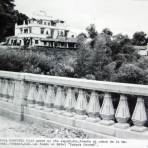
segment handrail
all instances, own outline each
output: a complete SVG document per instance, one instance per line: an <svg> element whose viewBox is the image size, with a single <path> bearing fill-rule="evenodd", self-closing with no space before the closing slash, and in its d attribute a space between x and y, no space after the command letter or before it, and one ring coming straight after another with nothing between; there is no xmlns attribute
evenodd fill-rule
<svg viewBox="0 0 148 148"><path fill-rule="evenodd" d="M0 78L12 79L17 80L23 80L29 82L33 82L45 84L50 84L57 85L61 86L78 88L85 89L95 90L97 91L110 92L124 94L136 95L141 96L148 96L148 86L146 85L133 84L123 83L112 82L102 81L90 80L74 78L61 77L57 76L50 76L35 74L26 73L10 72L4 71L0 71Z"/></svg>

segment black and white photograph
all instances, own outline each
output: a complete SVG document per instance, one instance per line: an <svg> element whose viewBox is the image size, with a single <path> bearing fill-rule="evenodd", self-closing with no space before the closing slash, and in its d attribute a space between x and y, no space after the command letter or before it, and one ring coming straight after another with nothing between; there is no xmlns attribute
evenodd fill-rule
<svg viewBox="0 0 148 148"><path fill-rule="evenodd" d="M143 148L148 148L148 48L148 0L0 0L0 148L14 147L15 148L39 146L48 147L96 147L100 148L115 146L114 148L121 147L125 144L127 146L129 142L134 144Z"/></svg>

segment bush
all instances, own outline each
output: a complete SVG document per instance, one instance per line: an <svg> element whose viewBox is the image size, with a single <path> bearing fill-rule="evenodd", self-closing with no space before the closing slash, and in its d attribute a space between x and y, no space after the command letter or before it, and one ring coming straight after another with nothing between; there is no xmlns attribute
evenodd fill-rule
<svg viewBox="0 0 148 148"><path fill-rule="evenodd" d="M0 65L0 69L2 70L20 72L24 72L33 73L50 75L69 76L74 75L74 70L73 66L69 60L74 61L73 51L68 52L63 50L64 51L59 52L59 50L55 51L52 50L50 51L46 49L43 50L45 51L41 51L33 49L23 49L25 48L19 49L2 49L4 48L0 49L0 58L1 60Z"/></svg>
<svg viewBox="0 0 148 148"><path fill-rule="evenodd" d="M133 64L124 64L126 65L122 65L119 70L117 74L115 75L114 76L114 81L128 83L144 84L146 83L145 80L146 80L144 71L140 68L136 66Z"/></svg>

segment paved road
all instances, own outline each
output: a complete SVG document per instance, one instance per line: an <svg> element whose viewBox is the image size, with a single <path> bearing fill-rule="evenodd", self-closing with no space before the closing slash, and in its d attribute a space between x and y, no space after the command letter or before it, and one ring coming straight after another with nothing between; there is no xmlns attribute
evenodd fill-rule
<svg viewBox="0 0 148 148"><path fill-rule="evenodd" d="M52 146L44 146L39 144L35 146L31 144L31 145L18 144L19 142L17 144L9 144L10 140L10 139L14 139L15 140L17 138L21 139L28 138L32 139L37 138L89 138L86 134L81 131L63 128L52 127L52 126L45 124L33 123L19 122L8 119L0 116L0 148L39 148L50 147ZM9 141L9 142L4 142L3 144L2 140L6 140L5 139ZM58 146L55 147L55 146L51 148L55 148Z"/></svg>
<svg viewBox="0 0 148 148"><path fill-rule="evenodd" d="M89 136L87 135L81 131L77 130L63 128L59 128L47 125L48 124L31 123L21 122L14 121L0 116L0 137L6 137L4 138L15 137L25 137L29 138L27 137L48 138L86 138Z"/></svg>
<svg viewBox="0 0 148 148"><path fill-rule="evenodd" d="M1 117L0 115L0 137L28 137L41 136L41 135L34 132L33 132L35 129L35 127L32 127L33 125L23 122L17 122L4 117Z"/></svg>

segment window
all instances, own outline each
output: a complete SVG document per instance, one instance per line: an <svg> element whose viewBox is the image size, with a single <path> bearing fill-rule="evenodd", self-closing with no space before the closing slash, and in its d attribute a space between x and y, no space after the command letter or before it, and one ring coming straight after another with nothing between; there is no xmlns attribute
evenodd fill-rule
<svg viewBox="0 0 148 148"><path fill-rule="evenodd" d="M32 32L32 28L30 26L29 31L31 34Z"/></svg>
<svg viewBox="0 0 148 148"><path fill-rule="evenodd" d="M44 22L41 20L39 20L38 23L41 24Z"/></svg>
<svg viewBox="0 0 148 148"><path fill-rule="evenodd" d="M53 38L54 34L54 29L51 29L51 38Z"/></svg>
<svg viewBox="0 0 148 148"><path fill-rule="evenodd" d="M51 21L51 26L56 26L56 22L55 21Z"/></svg>
<svg viewBox="0 0 148 148"><path fill-rule="evenodd" d="M50 26L50 22L48 22L49 27Z"/></svg>
<svg viewBox="0 0 148 148"><path fill-rule="evenodd" d="M46 22L44 22L44 25L46 25Z"/></svg>
<svg viewBox="0 0 148 148"><path fill-rule="evenodd" d="M47 42L44 42L44 46L48 45L47 44Z"/></svg>
<svg viewBox="0 0 148 148"><path fill-rule="evenodd" d="M63 38L64 34L62 30L60 33L60 37L61 35Z"/></svg>
<svg viewBox="0 0 148 148"><path fill-rule="evenodd" d="M35 40L35 44L38 44L38 40Z"/></svg>
<svg viewBox="0 0 148 148"><path fill-rule="evenodd" d="M20 32L22 35L23 30L24 29L20 28Z"/></svg>
<svg viewBox="0 0 148 148"><path fill-rule="evenodd" d="M24 33L28 33L28 29L24 29Z"/></svg>
<svg viewBox="0 0 148 148"><path fill-rule="evenodd" d="M67 37L68 36L68 32L70 31L66 30L65 31L64 36Z"/></svg>
<svg viewBox="0 0 148 148"><path fill-rule="evenodd" d="M41 34L44 34L44 30L46 29L42 28L41 29Z"/></svg>
<svg viewBox="0 0 148 148"><path fill-rule="evenodd" d="M13 44L13 40L11 40L11 46Z"/></svg>

